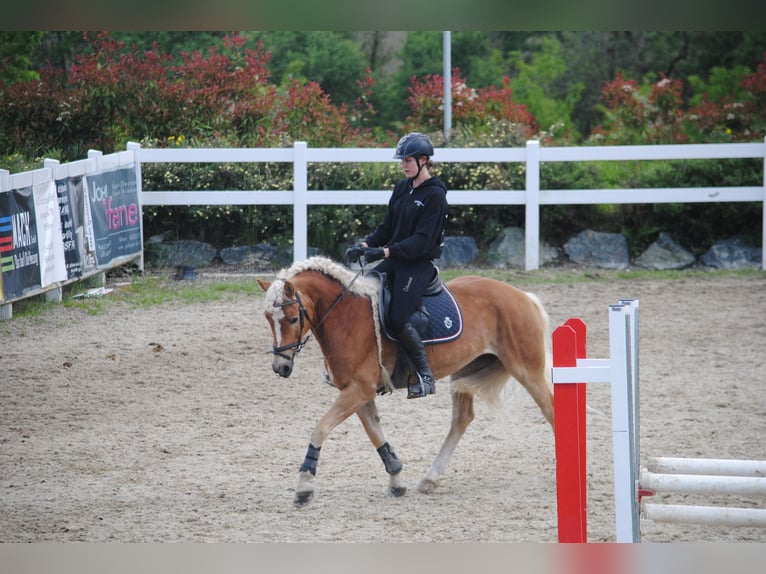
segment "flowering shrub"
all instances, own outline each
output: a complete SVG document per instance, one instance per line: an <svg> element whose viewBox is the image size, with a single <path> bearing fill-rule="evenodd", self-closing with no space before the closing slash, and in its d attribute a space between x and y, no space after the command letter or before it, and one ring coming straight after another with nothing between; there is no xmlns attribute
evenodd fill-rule
<svg viewBox="0 0 766 574"><path fill-rule="evenodd" d="M742 89L713 102L703 93L700 103L686 110L683 103L681 82L661 75L659 80L648 87L640 88L635 80L624 79L620 73L615 80L605 84L601 94L606 106L604 110L605 121L594 129L589 139L593 143L619 144L706 143L737 141L760 141L766 134L766 51L763 61L755 72L746 75L741 84Z"/></svg>
<svg viewBox="0 0 766 574"><path fill-rule="evenodd" d="M100 33L92 40L92 52L78 57L66 76L60 71L44 69L40 80L0 86L0 106L9 112L0 116L0 132L6 136L0 145L7 151L19 150L38 154L60 146L65 160L81 159L91 147L107 153L123 148L128 139L156 138L160 141L181 133L198 141L213 140L225 133L244 146L265 147L290 144L298 137L314 146L370 144L370 139L363 129L351 125L348 109L335 107L315 82L300 86L296 81L283 90L269 83L268 54L260 43L254 48L247 48L245 39L236 35L224 38L224 49L211 48L208 54L184 52L181 64L174 64L171 57L156 50L139 51L111 38L108 33Z"/></svg>
<svg viewBox="0 0 766 574"><path fill-rule="evenodd" d="M459 70L455 69L452 74L451 89L453 122L463 130L476 134L487 134L493 125L487 120L499 120L518 125L528 138L538 132L534 118L523 104L518 104L513 101L508 78L504 78L502 88L489 87L476 90L467 86L466 82L460 76ZM427 75L422 80L414 76L411 81L409 101L412 113L407 117L407 125L418 126L425 131L439 131L443 125L444 107L444 92L443 75Z"/></svg>

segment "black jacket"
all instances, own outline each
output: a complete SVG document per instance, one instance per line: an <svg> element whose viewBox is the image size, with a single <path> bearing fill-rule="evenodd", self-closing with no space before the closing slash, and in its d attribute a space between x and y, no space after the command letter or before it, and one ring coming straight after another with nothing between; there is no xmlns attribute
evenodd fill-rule
<svg viewBox="0 0 766 574"><path fill-rule="evenodd" d="M448 209L446 185L437 177L431 177L416 188L411 189L409 179L404 179L398 182L394 188L383 222L365 240L370 247L389 247L389 257L408 260L431 260L439 258L441 254Z"/></svg>

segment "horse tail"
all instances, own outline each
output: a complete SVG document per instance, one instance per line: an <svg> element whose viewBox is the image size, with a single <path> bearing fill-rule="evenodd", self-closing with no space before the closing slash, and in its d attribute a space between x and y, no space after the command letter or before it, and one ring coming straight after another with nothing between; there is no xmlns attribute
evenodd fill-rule
<svg viewBox="0 0 766 574"><path fill-rule="evenodd" d="M553 387L551 371L552 367L552 349L550 325L550 318L541 301L538 296L530 292L525 292L537 309L541 317L543 325L543 334L545 353L545 372L546 380L552 392Z"/></svg>

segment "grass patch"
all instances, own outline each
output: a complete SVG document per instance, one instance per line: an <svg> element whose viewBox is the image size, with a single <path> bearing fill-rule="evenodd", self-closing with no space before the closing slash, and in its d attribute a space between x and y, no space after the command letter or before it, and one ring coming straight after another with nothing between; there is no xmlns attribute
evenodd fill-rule
<svg viewBox="0 0 766 574"><path fill-rule="evenodd" d="M134 276L126 284L117 283L113 292L105 296L85 298L75 298L79 294L101 284L94 277L65 287L62 303L64 307L81 310L89 315L97 315L108 311L112 303L121 302L134 309L153 307L170 303L191 304L219 301L230 297L241 296L260 298L264 295L254 279L233 274L224 278L199 278L194 281L179 281L164 275L143 274ZM695 269L662 271L633 269L627 270L617 270L547 267L533 271L514 269L448 269L441 272L442 278L447 281L463 275L478 275L492 278L520 287L548 284L567 284L589 282L688 280L693 281L714 281L721 278L734 277L752 277L766 279L766 271L755 269L731 270L724 271ZM44 294L13 302L13 318L41 316L60 303L46 301Z"/></svg>
<svg viewBox="0 0 766 574"><path fill-rule="evenodd" d="M119 288L111 297L123 301L134 308L150 307L156 305L160 305L172 302L176 303L191 304L217 301L233 295L247 295L258 296L263 292L254 280L250 278L235 278L220 280L179 281L160 276L144 276L134 278L130 285Z"/></svg>
<svg viewBox="0 0 766 574"><path fill-rule="evenodd" d="M699 269L677 270L644 270L640 269L618 270L550 267L531 271L515 269L453 269L441 271L442 278L447 281L462 275L477 275L493 278L514 285L564 284L588 282L608 282L620 280L652 280L656 281L669 280L713 280L726 277L761 277L766 278L766 271L754 269L730 270L703 270Z"/></svg>

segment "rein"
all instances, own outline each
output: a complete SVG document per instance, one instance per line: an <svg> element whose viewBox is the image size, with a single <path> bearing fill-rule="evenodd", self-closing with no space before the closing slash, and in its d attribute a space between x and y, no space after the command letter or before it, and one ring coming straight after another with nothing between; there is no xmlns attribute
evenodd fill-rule
<svg viewBox="0 0 766 574"><path fill-rule="evenodd" d="M267 353L277 355L287 360L292 360L292 357L286 356L285 351L295 349L293 357L302 350L309 340L313 331L319 328L324 321L343 298L356 280L364 270L364 266L357 272L347 286L345 286L319 321L315 323L311 319L301 300L298 290L296 289L294 299L280 303L274 303L272 307L280 308L295 304L297 304L299 309L300 333L304 332L304 317L309 323L311 327L309 332L303 340L299 336L297 341L293 343L279 347L275 346Z"/></svg>

